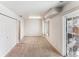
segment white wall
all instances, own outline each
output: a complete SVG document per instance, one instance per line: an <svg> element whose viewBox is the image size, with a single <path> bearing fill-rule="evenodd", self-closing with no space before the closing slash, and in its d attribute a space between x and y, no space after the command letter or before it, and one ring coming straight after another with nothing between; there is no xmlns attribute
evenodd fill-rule
<svg viewBox="0 0 79 59"><path fill-rule="evenodd" d="M63 43L64 45L63 40L64 42L63 35L63 17L64 13L68 12L69 10L77 8L79 6L79 2L71 2L65 6L62 12L57 15L50 20L49 23L49 28L50 26L49 31L49 37L46 37L47 39L52 45L53 46L58 50L58 52L64 56L65 55L63 45L64 47Z"/></svg>
<svg viewBox="0 0 79 59"><path fill-rule="evenodd" d="M0 13L1 13L5 14L3 15L0 14L0 56L4 56L15 46L19 39L18 38L18 20L23 20L19 17L13 12L7 8L2 5L0 5ZM4 16L4 15L8 15L8 16L18 19L16 20L15 20L11 18Z"/></svg>
<svg viewBox="0 0 79 59"><path fill-rule="evenodd" d="M62 50L62 24L61 15L62 14L58 15L49 20L49 37L47 37L49 42L55 47L53 48L56 48L61 54Z"/></svg>
<svg viewBox="0 0 79 59"><path fill-rule="evenodd" d="M12 11L6 7L3 6L5 5L0 4L0 12L4 14L12 17L17 19L17 20L21 19L16 15L18 14L16 14Z"/></svg>
<svg viewBox="0 0 79 59"><path fill-rule="evenodd" d="M25 30L25 36L41 36L42 30L42 21L39 19L26 19L25 22L25 28L24 26Z"/></svg>

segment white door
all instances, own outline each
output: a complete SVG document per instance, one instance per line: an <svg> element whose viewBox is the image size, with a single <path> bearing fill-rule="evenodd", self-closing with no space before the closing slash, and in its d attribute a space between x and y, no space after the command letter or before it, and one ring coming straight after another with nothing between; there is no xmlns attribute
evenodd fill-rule
<svg viewBox="0 0 79 59"><path fill-rule="evenodd" d="M14 20L5 16L1 15L0 16L0 56L5 56L10 50L10 49L14 48L13 47L16 43L16 38L17 40L16 33L17 33L16 30L16 20Z"/></svg>

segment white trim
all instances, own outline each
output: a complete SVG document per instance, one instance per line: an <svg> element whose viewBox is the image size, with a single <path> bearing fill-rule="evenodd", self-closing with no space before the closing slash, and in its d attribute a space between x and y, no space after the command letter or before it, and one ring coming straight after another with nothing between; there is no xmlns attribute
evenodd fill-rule
<svg viewBox="0 0 79 59"><path fill-rule="evenodd" d="M66 56L66 21L65 16L63 16L62 23L62 30L63 28L62 32L63 30L62 35L62 45L63 43L62 50L63 48L62 52L62 55L65 56Z"/></svg>

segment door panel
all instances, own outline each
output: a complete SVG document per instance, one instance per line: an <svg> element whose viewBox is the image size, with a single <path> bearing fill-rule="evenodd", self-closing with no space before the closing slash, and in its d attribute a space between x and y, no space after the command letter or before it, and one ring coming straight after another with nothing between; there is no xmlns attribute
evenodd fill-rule
<svg viewBox="0 0 79 59"><path fill-rule="evenodd" d="M16 35L17 32L16 31L16 20L14 20L10 18L6 17L2 15L0 15L0 56L5 56L16 43L16 38L17 40Z"/></svg>

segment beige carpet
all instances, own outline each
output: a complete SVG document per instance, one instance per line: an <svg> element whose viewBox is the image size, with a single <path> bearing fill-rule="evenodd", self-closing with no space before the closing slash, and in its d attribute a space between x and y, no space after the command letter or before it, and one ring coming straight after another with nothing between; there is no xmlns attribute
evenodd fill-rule
<svg viewBox="0 0 79 59"><path fill-rule="evenodd" d="M57 57L61 56L49 43L45 38L41 37L24 37L24 39L20 42L22 43L17 44L7 55L6 57Z"/></svg>

